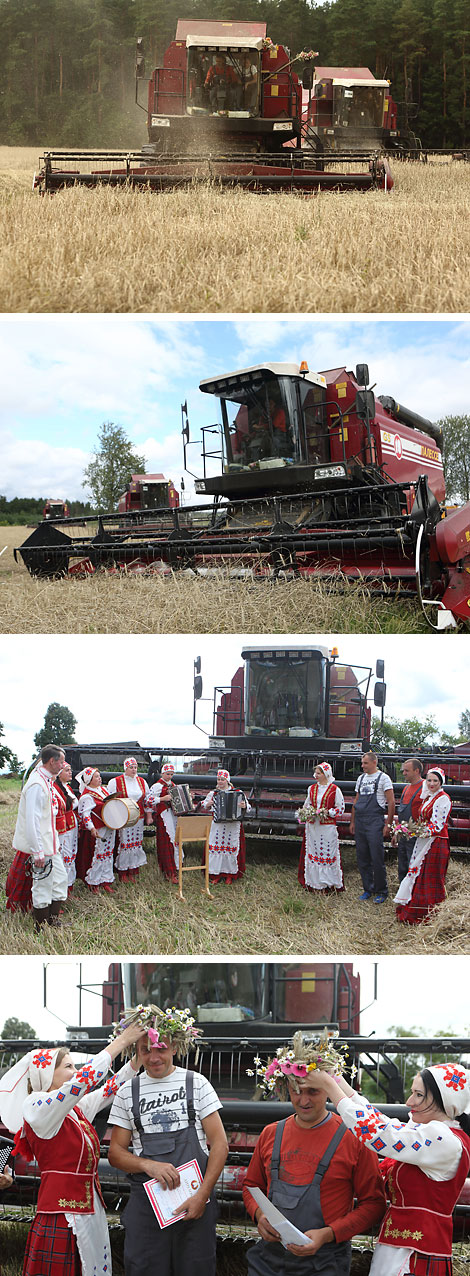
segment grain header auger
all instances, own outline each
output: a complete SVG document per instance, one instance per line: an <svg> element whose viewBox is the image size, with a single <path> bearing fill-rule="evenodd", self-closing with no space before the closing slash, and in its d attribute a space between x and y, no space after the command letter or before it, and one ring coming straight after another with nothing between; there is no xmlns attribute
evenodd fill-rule
<svg viewBox="0 0 470 1276"><path fill-rule="evenodd" d="M392 189L393 181L387 159L380 155L380 139L374 135L373 143L331 152L327 146L319 159L317 134L306 127L302 94L302 80L310 84L312 59L319 55L305 51L292 58L284 45L275 45L266 35L266 23L179 19L176 35L163 57L163 65L155 68L147 82L142 40L137 41L136 76L136 102L147 114L148 142L141 151L92 150L47 150L40 160L40 171L33 184L45 193L80 184L91 187L102 184L162 191L209 181L221 186L237 186L260 192L295 191L307 194L323 189L346 190ZM140 85L147 83L147 103L140 102Z"/></svg>
<svg viewBox="0 0 470 1276"><path fill-rule="evenodd" d="M366 363L358 365L354 373L341 366L322 373L310 373L306 363L265 363L201 381L200 390L220 400L218 423L202 427L202 442L190 440L187 404L182 405L184 467L193 478L201 504L41 523L18 551L31 574L48 576L116 568L163 571L187 569L200 574L223 567L259 577L298 576L341 582L343 578L363 581L372 595L418 598L431 625L438 629L470 620L470 504L446 512L440 428L389 396L375 397ZM190 447L202 448L203 477L195 477L187 462Z"/></svg>

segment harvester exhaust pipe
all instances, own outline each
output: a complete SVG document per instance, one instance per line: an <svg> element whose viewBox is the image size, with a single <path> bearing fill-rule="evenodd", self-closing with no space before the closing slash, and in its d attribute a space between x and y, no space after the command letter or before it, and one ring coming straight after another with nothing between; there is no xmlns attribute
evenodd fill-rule
<svg viewBox="0 0 470 1276"><path fill-rule="evenodd" d="M379 396L379 400L384 408L394 416L396 417L397 421L412 428L426 433L434 440L440 451L442 451L443 443L443 436L441 428L436 424L432 422L400 404L398 404L394 398L389 396Z"/></svg>

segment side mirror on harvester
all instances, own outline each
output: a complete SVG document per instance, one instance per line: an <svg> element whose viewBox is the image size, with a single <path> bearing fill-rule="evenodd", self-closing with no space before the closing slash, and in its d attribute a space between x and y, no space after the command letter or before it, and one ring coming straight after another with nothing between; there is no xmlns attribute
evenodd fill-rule
<svg viewBox="0 0 470 1276"><path fill-rule="evenodd" d="M375 396L373 391L364 389L357 391L355 409L359 418L366 420L375 417Z"/></svg>

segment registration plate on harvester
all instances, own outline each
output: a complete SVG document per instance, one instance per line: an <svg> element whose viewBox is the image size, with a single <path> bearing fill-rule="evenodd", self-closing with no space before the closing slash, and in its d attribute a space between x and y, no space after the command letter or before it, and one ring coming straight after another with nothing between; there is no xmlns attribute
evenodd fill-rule
<svg viewBox="0 0 470 1276"><path fill-rule="evenodd" d="M152 116L151 121L152 126L157 127L170 127L170 122L169 118L162 117Z"/></svg>
<svg viewBox="0 0 470 1276"><path fill-rule="evenodd" d="M281 122L275 122L273 125L273 131L290 131L292 128L292 121L283 121Z"/></svg>

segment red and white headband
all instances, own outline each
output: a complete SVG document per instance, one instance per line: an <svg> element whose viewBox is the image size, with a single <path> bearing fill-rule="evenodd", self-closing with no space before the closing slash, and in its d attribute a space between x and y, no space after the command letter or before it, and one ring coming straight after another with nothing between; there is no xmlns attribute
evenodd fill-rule
<svg viewBox="0 0 470 1276"><path fill-rule="evenodd" d="M50 1050L38 1047L21 1058L0 1080L0 1116L7 1129L14 1133L21 1129L23 1121L23 1105L28 1093L28 1081L33 1092L48 1091L52 1086L57 1057L60 1047Z"/></svg>
<svg viewBox="0 0 470 1276"><path fill-rule="evenodd" d="M173 774L175 770L175 767L171 764L167 763L162 766L161 770L161 774Z"/></svg>
<svg viewBox="0 0 470 1276"><path fill-rule="evenodd" d="M437 1084L446 1114L451 1120L455 1120L459 1115L470 1112L470 1073L462 1066L451 1063L434 1065L428 1068Z"/></svg>
<svg viewBox="0 0 470 1276"><path fill-rule="evenodd" d="M75 778L79 785L80 793L83 793L84 789L90 785L90 782L94 774L98 772L96 767L87 766L79 774L78 772Z"/></svg>
<svg viewBox="0 0 470 1276"><path fill-rule="evenodd" d="M427 773L426 778L431 774L437 774L440 778L443 785L445 782L445 774L441 767L430 767Z"/></svg>
<svg viewBox="0 0 470 1276"><path fill-rule="evenodd" d="M124 760L124 769L125 769L131 766L136 766L137 768L137 761L134 757L130 757L125 759Z"/></svg>
<svg viewBox="0 0 470 1276"><path fill-rule="evenodd" d="M319 763L315 769L321 770L325 776L327 780L331 780L333 778L333 774L331 766L326 762L322 762L324 763Z"/></svg>
<svg viewBox="0 0 470 1276"><path fill-rule="evenodd" d="M223 769L219 769L217 772L217 779L224 779L228 781L230 780L230 774L227 770Z"/></svg>

